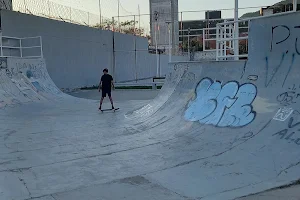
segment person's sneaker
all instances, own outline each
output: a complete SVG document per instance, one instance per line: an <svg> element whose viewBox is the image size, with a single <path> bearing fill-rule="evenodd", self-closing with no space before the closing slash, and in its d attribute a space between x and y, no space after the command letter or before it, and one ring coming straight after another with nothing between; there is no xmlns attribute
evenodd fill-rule
<svg viewBox="0 0 300 200"><path fill-rule="evenodd" d="M101 110L101 106L100 105L99 110Z"/></svg>
<svg viewBox="0 0 300 200"><path fill-rule="evenodd" d="M113 105L112 108L113 111L115 109Z"/></svg>

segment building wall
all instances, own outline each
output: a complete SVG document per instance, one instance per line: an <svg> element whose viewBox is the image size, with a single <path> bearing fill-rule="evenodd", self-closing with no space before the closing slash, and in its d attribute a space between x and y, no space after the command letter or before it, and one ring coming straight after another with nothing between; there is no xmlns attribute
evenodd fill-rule
<svg viewBox="0 0 300 200"><path fill-rule="evenodd" d="M178 47L179 41L179 34L178 13L178 0L149 0L150 4L150 14L151 36L153 39L151 40L151 44L153 47L156 43L155 42L155 30L157 26L159 26L159 30L157 32L157 43L160 49L161 48L167 48L169 44L169 39L168 34L169 36L169 30L167 22L171 22L171 34L172 44L173 49L177 49L175 48ZM158 13L158 16L157 21L155 21L155 13Z"/></svg>
<svg viewBox="0 0 300 200"><path fill-rule="evenodd" d="M44 18L5 10L1 10L1 19L3 35L9 36L22 37L42 36L43 40L43 48L44 56L50 76L59 88L76 88L88 86L92 86L97 84L102 73L102 68L108 68L110 72L114 75L116 81L126 81L138 78L139 79L156 75L156 59L153 59L154 55L150 55L147 51L148 46L147 39L130 35L115 33L105 30L101 30ZM163 68L168 65L167 59L160 59L167 62L160 64ZM175 60L185 60L181 57L174 57ZM115 49L115 54L113 51L113 42ZM167 57L166 55L161 57Z"/></svg>

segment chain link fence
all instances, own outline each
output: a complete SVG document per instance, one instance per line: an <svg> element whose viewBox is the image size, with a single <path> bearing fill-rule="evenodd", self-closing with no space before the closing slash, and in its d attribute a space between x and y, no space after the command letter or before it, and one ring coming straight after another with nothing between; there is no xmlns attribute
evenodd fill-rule
<svg viewBox="0 0 300 200"><path fill-rule="evenodd" d="M99 25L106 21L111 19L105 17L88 12L55 3L49 0L13 0L13 11L16 11L24 13L48 18L76 24L85 25L91 27L103 28L104 29L108 27L100 26Z"/></svg>

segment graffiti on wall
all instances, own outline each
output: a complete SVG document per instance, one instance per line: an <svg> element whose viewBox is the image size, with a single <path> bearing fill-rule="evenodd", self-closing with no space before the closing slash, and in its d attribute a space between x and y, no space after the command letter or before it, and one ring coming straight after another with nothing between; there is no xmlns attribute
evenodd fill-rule
<svg viewBox="0 0 300 200"><path fill-rule="evenodd" d="M286 128L277 132L272 135L275 137L279 137L279 139L285 140L290 143L294 143L298 145L300 145L300 132L299 134L300 129L299 128L300 123L299 119L298 121L293 117L291 117L288 122L288 124Z"/></svg>
<svg viewBox="0 0 300 200"><path fill-rule="evenodd" d="M250 83L239 85L239 83L235 81L231 81L227 83L222 86L222 83L217 81L213 81L209 78L204 78L198 85L196 88L196 98L190 102L184 116L186 120L195 122L196 120L202 124L210 124L219 127L240 127L245 126L252 122L256 116L256 112L254 112L252 106L252 102L256 99L257 91L256 86Z"/></svg>
<svg viewBox="0 0 300 200"><path fill-rule="evenodd" d="M29 84L34 91L41 94L42 95L46 95L50 94L61 95L63 94L55 85L48 74L46 67L45 61L42 59L35 60L31 61L27 61L15 59L14 60L10 60L10 69L15 76L19 76L20 77Z"/></svg>
<svg viewBox="0 0 300 200"><path fill-rule="evenodd" d="M280 108L275 115L273 119L279 121L284 121L293 113L293 109L292 108L288 108L284 107L285 108Z"/></svg>
<svg viewBox="0 0 300 200"><path fill-rule="evenodd" d="M46 65L44 61L42 60L35 62L25 62L21 60L19 62L15 62L15 66L10 69L12 73L16 75L20 73L20 72L27 76L29 78L33 77L37 79L43 78L44 79L48 78L47 74L48 73L44 70Z"/></svg>
<svg viewBox="0 0 300 200"><path fill-rule="evenodd" d="M300 55L300 51L298 41L298 37L295 37L295 31L299 30L300 26L292 26L292 27L284 25L275 25L277 26L272 26L271 33L270 51L271 53L277 49L282 52L281 57L278 59L271 58L268 56L265 58L266 62L266 73L265 86L267 87L274 81L277 74L284 77L282 81L282 87L284 86L293 68L295 63L295 59L296 55ZM285 70L284 75L280 71L281 69Z"/></svg>
<svg viewBox="0 0 300 200"><path fill-rule="evenodd" d="M277 100L281 105L286 106L291 105L297 103L297 100L300 99L300 91L299 93L300 84L299 86L295 84L294 83L291 87L287 87L289 88L284 92L283 92L277 96Z"/></svg>
<svg viewBox="0 0 300 200"><path fill-rule="evenodd" d="M284 25L277 25L272 27L272 35L270 47L270 51L272 52L275 46L279 44L283 43L287 41L291 38L293 32L291 32L300 28L300 26L297 26L291 27ZM298 55L300 55L300 51L298 48L298 37L296 37L294 41L294 45L293 47ZM286 50L286 53L290 52L288 51L290 50Z"/></svg>

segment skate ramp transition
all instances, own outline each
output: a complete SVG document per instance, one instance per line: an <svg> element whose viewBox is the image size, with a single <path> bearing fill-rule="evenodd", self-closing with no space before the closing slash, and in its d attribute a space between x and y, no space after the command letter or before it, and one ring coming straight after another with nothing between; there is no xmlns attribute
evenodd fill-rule
<svg viewBox="0 0 300 200"><path fill-rule="evenodd" d="M122 108L116 113L97 113L98 101L75 98L62 93L49 78L44 59L17 59L9 58L1 60L0 87L0 179L0 199L14 199L21 200L34 198L40 200L151 199L184 199L225 200L234 199L278 187L295 183L300 179L300 97L299 69L300 47L297 40L300 35L300 25L294 20L300 17L300 13L295 13L252 20L250 24L249 43L249 60L233 62L176 63L172 65L172 71L167 77L165 84L157 97L150 102L122 102L117 105Z"/></svg>

